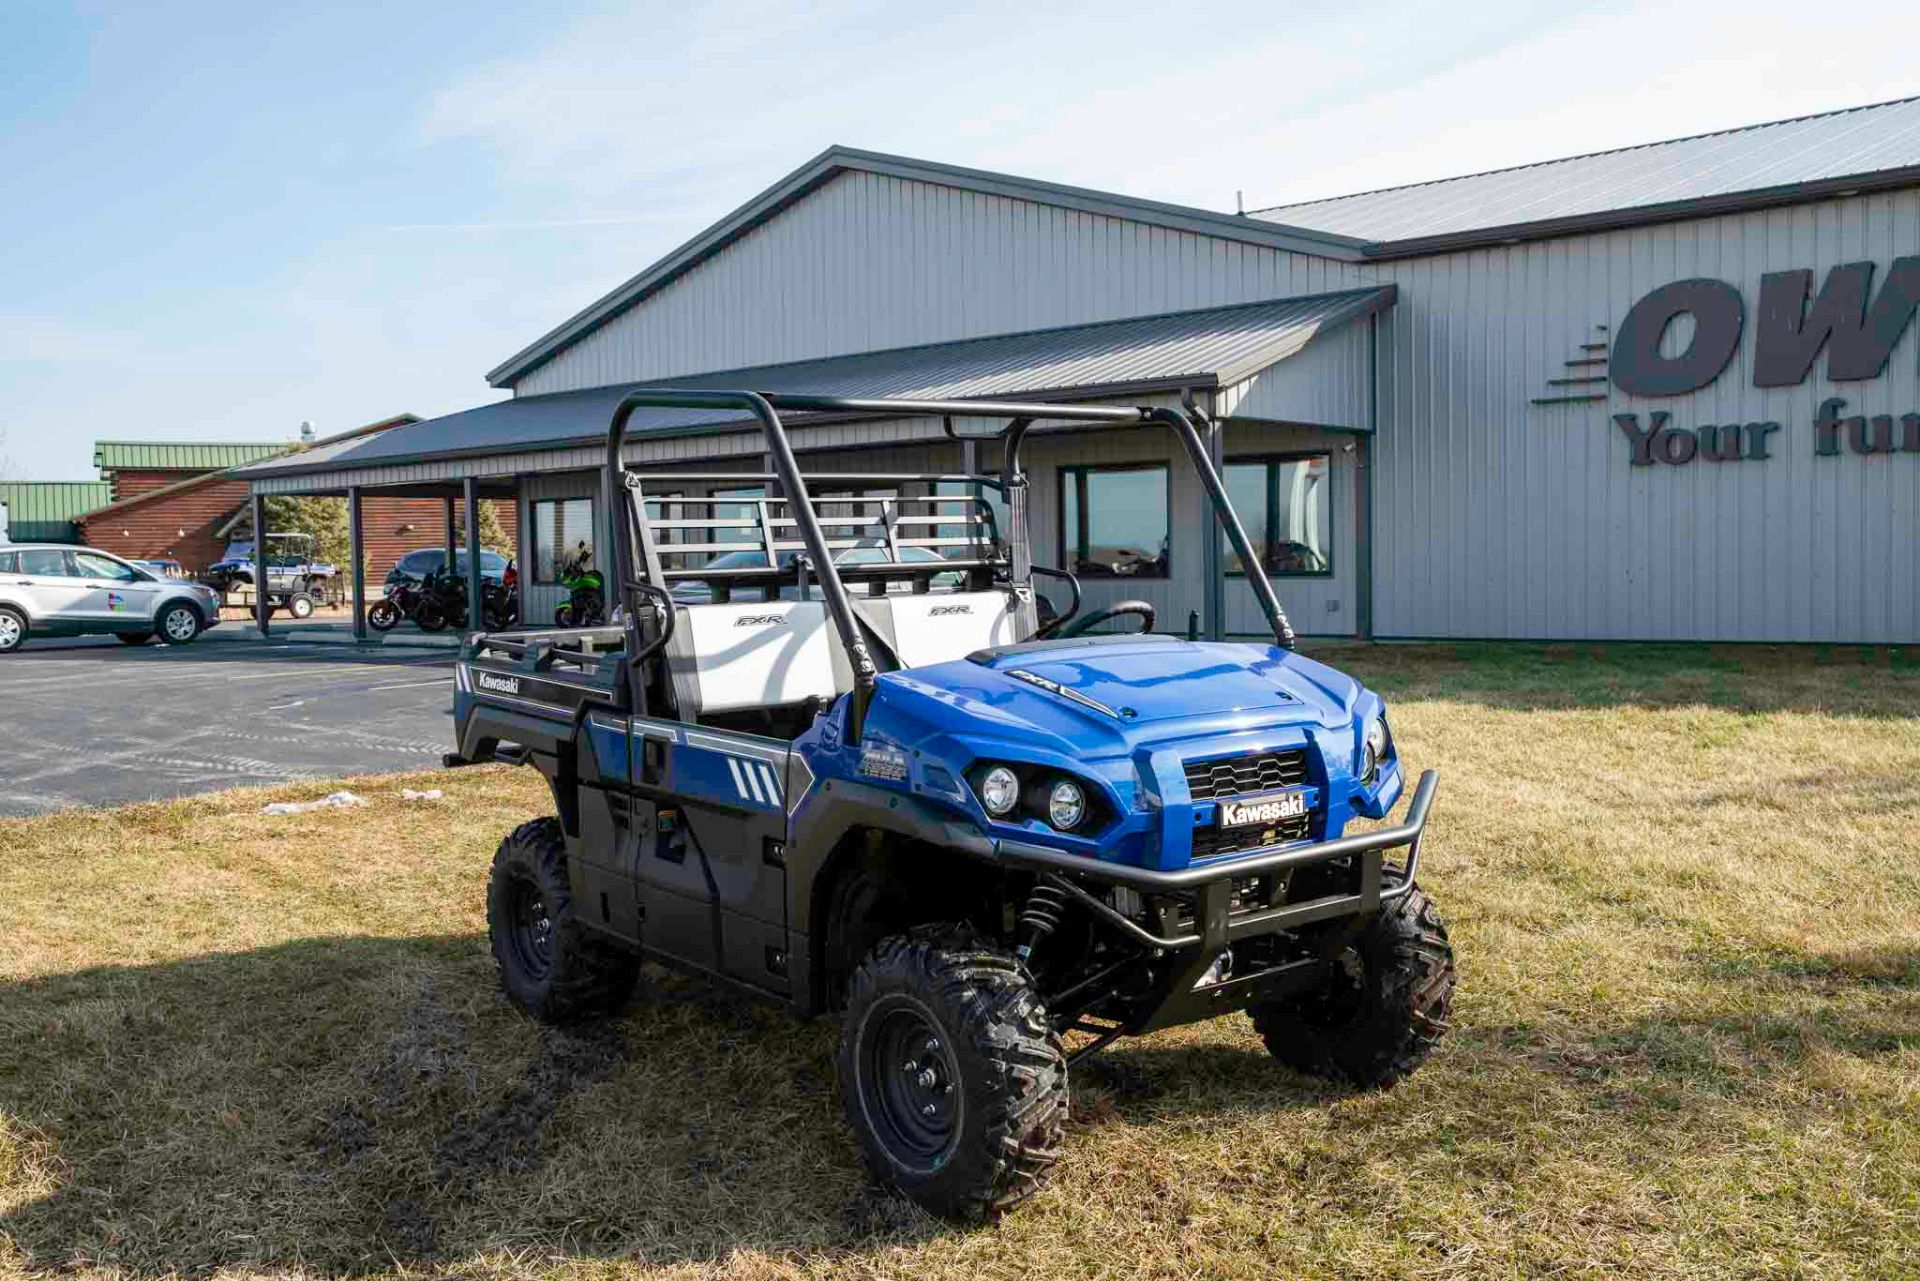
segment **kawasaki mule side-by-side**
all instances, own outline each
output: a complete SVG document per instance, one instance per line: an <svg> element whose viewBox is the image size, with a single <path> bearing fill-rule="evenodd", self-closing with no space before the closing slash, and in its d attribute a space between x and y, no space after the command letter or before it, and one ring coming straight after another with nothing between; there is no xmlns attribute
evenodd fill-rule
<svg viewBox="0 0 1920 1281"><path fill-rule="evenodd" d="M1456 976L1446 932L1414 878L1437 775L1424 772L1398 825L1348 835L1351 820L1386 818L1406 782L1380 697L1293 649L1293 633L1191 417L1177 409L873 400L663 389L626 395L611 424L603 483L618 627L473 636L455 673L460 756L532 762L551 783L556 813L510 833L496 855L487 899L492 945L504 991L533 1015L558 1022L611 1013L625 1001L644 957L843 1021L838 1071L848 1120L877 1175L933 1211L967 1218L1008 1208L1040 1187L1062 1144L1069 1064L1121 1038L1244 1009L1273 1055L1294 1068L1384 1087L1418 1067L1445 1029ZM1272 628L1272 643L1203 643L1152 634L1152 606L1129 601L1084 614L1072 575L1033 564L1020 446L1035 422L1168 428L1179 442ZM780 415L928 415L993 426L1004 459L1000 476L801 476ZM689 497L703 485L740 485L742 476L639 476L623 467L622 442L632 413L651 407L731 411L760 425L772 470L762 499ZM1071 605L1042 622L1035 576L1062 582ZM886 485L886 497L831 496L833 486ZM1137 633L1091 634L1115 618Z"/></svg>

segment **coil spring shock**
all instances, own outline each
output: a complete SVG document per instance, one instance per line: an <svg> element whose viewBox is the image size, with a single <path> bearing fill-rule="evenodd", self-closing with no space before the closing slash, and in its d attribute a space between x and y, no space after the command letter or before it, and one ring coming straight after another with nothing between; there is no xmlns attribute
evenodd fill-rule
<svg viewBox="0 0 1920 1281"><path fill-rule="evenodd" d="M1056 885L1043 881L1033 887L1018 918L1022 938L1015 954L1024 965L1037 945L1055 931L1065 913L1068 900L1068 892Z"/></svg>

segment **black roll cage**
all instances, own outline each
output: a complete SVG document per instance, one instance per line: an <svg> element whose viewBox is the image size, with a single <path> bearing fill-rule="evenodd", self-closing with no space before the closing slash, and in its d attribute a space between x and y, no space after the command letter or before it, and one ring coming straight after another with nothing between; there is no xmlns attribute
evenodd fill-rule
<svg viewBox="0 0 1920 1281"><path fill-rule="evenodd" d="M1029 593L1034 572L1026 518L1028 480L1020 466L1020 446L1038 420L1125 425L1163 424L1174 432L1207 493L1217 521L1245 568L1245 575L1281 647L1293 649L1296 638L1262 563L1232 505L1222 479L1192 419L1182 410L1160 407L1118 407L1014 402L831 397L767 392L656 388L630 390L616 405L608 431L602 498L610 519L624 511L626 528L613 528L613 569L622 610L630 684L636 700L641 696L641 664L664 647L673 629L673 601L663 586L635 576L634 543L644 517L633 501L623 456L627 425L636 409L743 409L759 422L775 478L782 487L828 613L855 674L847 737L857 743L879 672L865 626L853 608L792 449L780 412L940 417L951 436L953 418L1005 418L1001 432L964 438L1004 441L1002 485L1009 508L1012 584ZM638 620L639 597L658 602L663 616L659 636L643 646Z"/></svg>

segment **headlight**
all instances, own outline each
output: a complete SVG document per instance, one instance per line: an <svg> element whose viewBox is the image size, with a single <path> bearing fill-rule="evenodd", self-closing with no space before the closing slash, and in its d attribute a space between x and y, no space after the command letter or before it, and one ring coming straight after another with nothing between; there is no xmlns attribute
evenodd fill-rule
<svg viewBox="0 0 1920 1281"><path fill-rule="evenodd" d="M996 817L1003 816L1012 811L1018 801L1020 789L1019 780L1013 771L1003 766L995 766L982 777L980 785L981 800L987 811Z"/></svg>
<svg viewBox="0 0 1920 1281"><path fill-rule="evenodd" d="M1083 818L1085 811L1085 798L1082 789L1070 780L1062 779L1055 782L1050 792L1048 806L1048 821L1057 829L1065 831L1074 828Z"/></svg>
<svg viewBox="0 0 1920 1281"><path fill-rule="evenodd" d="M1375 781L1381 764L1388 756L1390 749L1390 740L1384 718L1377 716L1367 722L1364 733L1362 769L1362 782L1369 785Z"/></svg>

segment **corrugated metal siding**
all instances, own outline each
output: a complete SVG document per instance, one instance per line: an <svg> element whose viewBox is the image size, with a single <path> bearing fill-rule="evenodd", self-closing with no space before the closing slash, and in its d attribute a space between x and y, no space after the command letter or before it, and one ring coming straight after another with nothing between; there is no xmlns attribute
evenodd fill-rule
<svg viewBox="0 0 1920 1281"><path fill-rule="evenodd" d="M1920 408L1920 325L1907 331L1879 380L1828 384L1821 361L1802 387L1761 391L1750 386L1758 280L1763 273L1855 261L1887 262L1920 249L1920 192L1904 192L1396 263L1401 299L1381 323L1381 426L1376 445L1376 630L1380 635L1913 642L1920 627L1920 455L1814 457L1810 424L1825 396L1846 397L1849 413L1906 413ZM1614 325L1650 288L1696 275L1725 279L1743 290L1750 320L1739 354L1715 383L1692 397L1645 401L1614 391L1606 404L1530 406L1597 324ZM1632 468L1612 413L1670 411L1677 426L1776 420L1771 461Z"/></svg>
<svg viewBox="0 0 1920 1281"><path fill-rule="evenodd" d="M1215 400L1217 415L1370 431L1368 390L1370 325L1362 319L1333 334L1321 336L1304 350L1236 384L1221 389Z"/></svg>
<svg viewBox="0 0 1920 1281"><path fill-rule="evenodd" d="M1338 290L1373 278L1363 267L1054 207L867 173L845 173L646 301L529 373L515 391L530 395L618 383Z"/></svg>
<svg viewBox="0 0 1920 1281"><path fill-rule="evenodd" d="M0 507L4 507L4 537L11 542L79 542L74 517L111 502L111 487L105 482L0 482Z"/></svg>
<svg viewBox="0 0 1920 1281"><path fill-rule="evenodd" d="M1712 197L1920 165L1920 98L1917 98L1433 182L1255 211L1254 218L1376 241L1401 240Z"/></svg>

